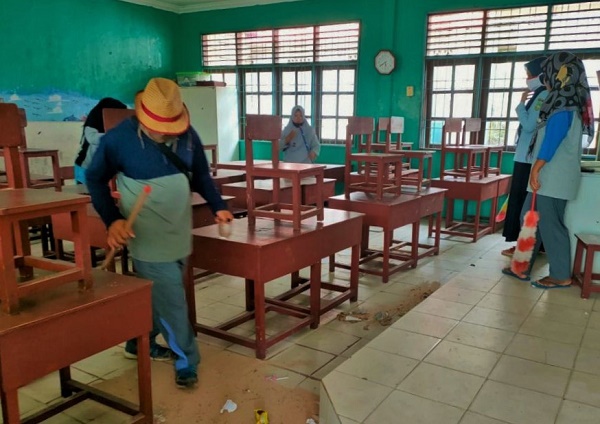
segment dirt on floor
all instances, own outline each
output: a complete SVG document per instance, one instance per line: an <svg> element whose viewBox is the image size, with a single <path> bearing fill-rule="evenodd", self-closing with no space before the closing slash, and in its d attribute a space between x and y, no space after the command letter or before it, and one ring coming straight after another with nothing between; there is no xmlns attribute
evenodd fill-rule
<svg viewBox="0 0 600 424"><path fill-rule="evenodd" d="M199 385L191 390L178 389L174 382L173 365L168 363L152 363L152 384L155 424L255 424L255 409L267 410L270 424L305 424L310 417L318 423L319 403L318 396L304 389L287 387L279 382L273 374L272 364L204 344L201 346L202 364L199 370ZM413 287L403 299L401 304L376 310L360 310L338 314L337 319L348 322L348 325L361 325L366 330L389 325L405 314L435 291L441 285L437 282L427 282ZM137 369L133 368L116 377L99 384L98 388L137 404ZM232 400L238 408L232 413L220 412L228 399Z"/></svg>

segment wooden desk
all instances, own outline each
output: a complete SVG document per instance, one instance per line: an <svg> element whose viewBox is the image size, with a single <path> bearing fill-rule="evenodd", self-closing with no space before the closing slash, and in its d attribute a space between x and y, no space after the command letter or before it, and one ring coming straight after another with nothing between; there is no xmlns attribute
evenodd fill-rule
<svg viewBox="0 0 600 424"><path fill-rule="evenodd" d="M344 182L344 174L345 164L321 164L325 166L324 173L324 178L332 178L336 180L336 182ZM218 163L216 167L220 170L232 170L245 171L246 161L242 160L243 161L234 161L222 163ZM265 164L271 163L271 160L262 160L256 159L253 161L254 165Z"/></svg>
<svg viewBox="0 0 600 424"><path fill-rule="evenodd" d="M418 250L420 207L420 197L416 195L404 194L397 196L384 193L382 200L378 200L375 195L370 195L363 192L351 192L348 197L341 195L329 198L329 204L331 208L363 213L364 217L362 231L362 243L360 265L360 272L381 276L383 283L387 283L391 274L408 267L416 267L418 259ZM382 227L384 236L382 250L369 249L369 230L370 226ZM393 240L393 230L410 224L412 225L412 239L410 243ZM361 266L378 258L382 258L382 270ZM333 272L335 266L347 268L347 265L335 262L335 256L330 257L330 271ZM411 247L410 253L400 250L408 245ZM401 262L394 265L390 265L390 258Z"/></svg>
<svg viewBox="0 0 600 424"><path fill-rule="evenodd" d="M495 228L494 219L493 217L497 208L499 181L505 181L504 177L493 176L467 182L465 178L461 177L457 177L453 179L436 179L432 180L432 187L447 189L446 195L447 201L445 228L442 230L439 226L434 230L444 234L471 238L474 243L481 237L492 232ZM476 213L473 222L468 222L465 215L461 221L454 221L454 201L458 199L465 202L472 201L476 201ZM481 223L481 208L482 202L487 200L492 200L491 213L491 217L486 225Z"/></svg>
<svg viewBox="0 0 600 424"><path fill-rule="evenodd" d="M211 173L211 176L214 182L216 187L221 191L223 184L233 183L243 181L245 181L245 171L235 170L221 169L217 169L216 173Z"/></svg>
<svg viewBox="0 0 600 424"><path fill-rule="evenodd" d="M86 230L86 204L90 200L83 196L46 190L25 189L0 190L0 240L2 240L0 251L0 299L3 312L14 313L18 311L20 297L70 282L79 281L79 289L90 289L92 285L91 274L91 263L88 236ZM23 231L22 222L35 218L49 216L65 212L69 214L75 248L75 264L49 260L44 258L32 257L27 231ZM30 276L32 267L52 271L51 275L31 279L26 282L17 284L16 267L26 270Z"/></svg>
<svg viewBox="0 0 600 424"><path fill-rule="evenodd" d="M221 189L223 194L231 196L235 198L232 202L232 207L246 209L247 207L246 197L247 189L247 183L243 180L242 182L230 183L222 185ZM273 202L273 180L254 180L254 196L256 206L266 205ZM301 179L301 204L316 204L319 196L315 177ZM292 203L292 185L290 180L284 179L280 179L279 201L285 203ZM323 187L321 196L322 202L335 194L335 179L323 179Z"/></svg>
<svg viewBox="0 0 600 424"><path fill-rule="evenodd" d="M186 283L188 307L193 327L197 331L254 349L258 359L265 359L267 348L307 325L316 328L320 320L320 314L347 300L356 301L358 286L358 264L361 236L362 214L329 209L324 209L324 221L318 223L315 217L303 221L299 232L288 221L278 224L273 220L257 218L255 227L251 229L247 219L233 220L231 235L227 238L219 237L218 224L193 230L193 253L190 259L190 266L239 277L246 278L246 306L247 312L215 327L210 327L196 322L193 284L190 277ZM350 287L321 282L321 259L349 247L353 248ZM265 283L309 266L312 268L310 281L274 299L265 298ZM298 318L298 322L290 328L268 338L265 331L265 315L269 310ZM255 320L256 335L253 340L227 331L251 319ZM310 289L310 309L287 301L291 296L305 289ZM320 288L341 292L335 299L321 302Z"/></svg>
<svg viewBox="0 0 600 424"><path fill-rule="evenodd" d="M4 424L38 423L86 399L92 399L133 416L131 423L149 424L153 423L149 345L149 333L152 327L151 292L152 282L101 271L93 271L94 289L84 292L79 292L68 287L62 287L27 297L20 314L12 316L3 315L0 321L0 389ZM70 365L131 338L138 338L138 375L139 407L71 379ZM51 406L21 421L20 417L17 390L33 381L60 369L61 392L66 401Z"/></svg>
<svg viewBox="0 0 600 424"><path fill-rule="evenodd" d="M246 167L246 162L244 159L239 161L233 161L221 163L217 163L216 168L220 170L230 170L245 171ZM273 162L270 160L264 160L254 159L253 161L254 165L263 164L269 164Z"/></svg>

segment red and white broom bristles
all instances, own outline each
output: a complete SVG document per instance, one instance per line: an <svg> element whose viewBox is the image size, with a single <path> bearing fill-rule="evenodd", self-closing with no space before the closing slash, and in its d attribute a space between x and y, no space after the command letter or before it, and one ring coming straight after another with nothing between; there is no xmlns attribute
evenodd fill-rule
<svg viewBox="0 0 600 424"><path fill-rule="evenodd" d="M536 242L536 233L539 220L539 214L535 209L536 192L533 191L531 209L525 214L522 227L519 234L515 251L513 254L511 262L511 271L516 274L521 275L527 271L531 260Z"/></svg>

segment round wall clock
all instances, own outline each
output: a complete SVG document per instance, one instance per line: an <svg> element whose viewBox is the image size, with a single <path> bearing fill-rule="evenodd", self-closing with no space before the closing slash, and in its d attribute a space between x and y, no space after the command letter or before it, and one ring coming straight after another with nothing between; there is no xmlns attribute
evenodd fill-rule
<svg viewBox="0 0 600 424"><path fill-rule="evenodd" d="M396 66L396 60L394 54L389 50L380 50L375 57L375 61L374 62L376 70L381 74L386 75L390 74L394 70Z"/></svg>

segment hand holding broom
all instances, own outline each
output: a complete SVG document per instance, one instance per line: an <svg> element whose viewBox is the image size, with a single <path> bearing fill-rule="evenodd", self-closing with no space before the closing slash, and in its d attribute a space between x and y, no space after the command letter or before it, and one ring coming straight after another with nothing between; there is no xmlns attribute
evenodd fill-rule
<svg viewBox="0 0 600 424"><path fill-rule="evenodd" d="M132 227L147 198L151 191L151 186L146 185L140 193L124 225L124 229L127 233L131 233ZM112 261L117 251L116 247L112 246L112 249L108 253L105 258L100 268L100 269L105 270Z"/></svg>

